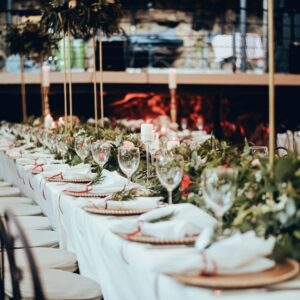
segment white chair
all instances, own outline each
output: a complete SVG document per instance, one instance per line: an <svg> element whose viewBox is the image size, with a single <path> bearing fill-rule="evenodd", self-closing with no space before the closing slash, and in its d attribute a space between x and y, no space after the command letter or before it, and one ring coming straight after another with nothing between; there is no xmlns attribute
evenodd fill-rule
<svg viewBox="0 0 300 300"><path fill-rule="evenodd" d="M0 188L5 187L10 187L13 185L9 182L3 181L0 181Z"/></svg>
<svg viewBox="0 0 300 300"><path fill-rule="evenodd" d="M0 197L0 205L3 204L27 204L31 205L35 203L29 198L23 197Z"/></svg>
<svg viewBox="0 0 300 300"><path fill-rule="evenodd" d="M2 187L4 188L0 188L0 197L9 197L20 196L21 192L19 188L15 187Z"/></svg>
<svg viewBox="0 0 300 300"><path fill-rule="evenodd" d="M60 270L45 269L39 272L41 283L46 299L57 300L98 300L102 298L101 290L99 284L91 280L80 275ZM22 299L34 299L34 291L32 287L32 281L30 272L24 272L23 279L20 284L20 288ZM9 297L13 297L13 294L10 275L7 273L5 283L5 292Z"/></svg>
<svg viewBox="0 0 300 300"><path fill-rule="evenodd" d="M59 244L59 240L58 235L56 232L47 230L26 230L26 236L29 242L30 246L30 247L34 248L38 247L57 248ZM15 249L22 249L23 247L22 243L18 240L15 244Z"/></svg>
<svg viewBox="0 0 300 300"><path fill-rule="evenodd" d="M2 204L2 206L0 202L0 216L3 216L6 209L10 209L16 216L37 216L42 214L42 212L39 206L34 205L20 204Z"/></svg>
<svg viewBox="0 0 300 300"><path fill-rule="evenodd" d="M17 216L18 221L19 221L21 226L26 230L51 230L52 228L48 218L43 216Z"/></svg>
<svg viewBox="0 0 300 300"><path fill-rule="evenodd" d="M76 255L68 251L52 248L44 248L32 248L31 250L36 261L37 266L42 269L56 269L65 271L73 273L73 272L77 271L78 268ZM29 270L29 266L26 255L24 249L16 249L14 253L15 253L15 257L16 263L19 268ZM5 260L5 266L7 270L9 265L8 260L6 255Z"/></svg>

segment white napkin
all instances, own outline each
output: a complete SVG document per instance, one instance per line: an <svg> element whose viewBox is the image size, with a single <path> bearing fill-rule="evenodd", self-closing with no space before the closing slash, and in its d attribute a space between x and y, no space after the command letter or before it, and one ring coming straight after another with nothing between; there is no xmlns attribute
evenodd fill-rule
<svg viewBox="0 0 300 300"><path fill-rule="evenodd" d="M179 204L175 205L171 205L156 209L140 216L136 219L123 221L112 228L112 232L129 234L139 229L141 234L156 237L162 239L181 239L188 236L198 235L202 232L204 228L216 226L216 220L212 217L202 210L191 204ZM150 223L152 221L157 220L167 216L171 216L170 220Z"/></svg>
<svg viewBox="0 0 300 300"><path fill-rule="evenodd" d="M91 166L87 164L79 164L79 165L72 167L64 171L62 175L64 179L84 179L89 178L93 179L95 176L96 175L91 172Z"/></svg>
<svg viewBox="0 0 300 300"><path fill-rule="evenodd" d="M86 164L80 164L76 166L72 167L71 167L66 164L60 164L62 165L58 165L44 166L43 169L46 170L42 173L44 177L60 177L60 176L65 179L84 179L89 178L93 179L96 175L91 172L91 168L90 165Z"/></svg>
<svg viewBox="0 0 300 300"><path fill-rule="evenodd" d="M213 244L207 249L199 248L195 248L195 252L188 255L182 252L182 256L179 255L174 259L162 264L158 267L159 271L166 273L178 273L197 274L201 273L210 274L237 274L259 272L271 268L275 265L274 261L267 258L272 252L275 244L275 238L271 237L266 240L256 236L255 232L251 231L243 234L237 233L230 237L218 241ZM203 238L200 234L199 239Z"/></svg>
<svg viewBox="0 0 300 300"><path fill-rule="evenodd" d="M89 200L89 203L91 203L95 206L101 209L105 208L106 209L152 209L157 208L160 202L163 198L161 197L137 197L133 200L125 201L105 200L106 199Z"/></svg>
<svg viewBox="0 0 300 300"><path fill-rule="evenodd" d="M32 159L24 157L20 158L17 158L16 160L17 164L25 166L28 165L35 165L36 161Z"/></svg>

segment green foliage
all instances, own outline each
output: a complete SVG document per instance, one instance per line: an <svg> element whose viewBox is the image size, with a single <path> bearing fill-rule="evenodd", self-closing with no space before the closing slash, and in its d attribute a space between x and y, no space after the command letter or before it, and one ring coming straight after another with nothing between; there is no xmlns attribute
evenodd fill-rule
<svg viewBox="0 0 300 300"><path fill-rule="evenodd" d="M82 38L86 39L95 34L97 30L101 30L104 33L109 36L120 31L119 25L122 15L122 11L120 3L117 1L111 4L109 1L99 0L76 0L76 6L73 7L69 5L69 1L57 0L52 0L50 1L45 1L42 11L43 11L41 22L47 32L51 33L52 35L59 36L64 35L70 28L70 33L76 38Z"/></svg>
<svg viewBox="0 0 300 300"><path fill-rule="evenodd" d="M49 34L42 31L39 25L31 22L27 22L22 24L16 25L10 25L6 36L7 50L8 54L13 55L20 55L32 58L47 57L53 54L53 52L57 47L57 42L51 38Z"/></svg>

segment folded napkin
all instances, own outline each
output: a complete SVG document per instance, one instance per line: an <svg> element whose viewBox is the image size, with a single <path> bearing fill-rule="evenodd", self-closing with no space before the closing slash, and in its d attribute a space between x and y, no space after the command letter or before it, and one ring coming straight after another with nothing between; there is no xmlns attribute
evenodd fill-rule
<svg viewBox="0 0 300 300"><path fill-rule="evenodd" d="M43 167L45 171L43 172L43 176L46 177L50 178L54 178L75 179L84 179L89 178L93 179L95 176L95 174L91 172L91 166L87 164L80 164L76 166L72 167L70 167L66 164L63 164L59 165L54 165L50 167L46 167L46 166Z"/></svg>
<svg viewBox="0 0 300 300"><path fill-rule="evenodd" d="M194 252L187 255L184 253L169 261L160 265L157 270L166 273L182 273L194 275L199 274L237 274L259 272L271 268L275 265L274 261L267 258L272 252L275 244L275 238L271 237L267 239L257 237L254 231L250 231L246 233L237 233L232 236L215 242L209 248L205 249L202 247L195 248ZM202 243L197 243L202 245L206 245ZM198 237L201 239L202 235Z"/></svg>
<svg viewBox="0 0 300 300"><path fill-rule="evenodd" d="M138 186L132 183L128 185L128 180L117 173L116 171L112 172L109 171L104 169L102 172L102 179L101 183L95 185L89 186L88 192L91 193L97 193L109 194L121 191L127 188L137 187ZM86 186L75 186L74 188L72 187L69 188L68 191L75 192L86 192L87 190Z"/></svg>
<svg viewBox="0 0 300 300"><path fill-rule="evenodd" d="M131 234L135 232L139 232L144 235L156 237L162 239L182 239L189 236L198 235L206 228L215 226L216 220L212 217L202 210L191 204L179 204L175 205L171 205L156 209L140 216L136 219L123 221L112 228L112 232L127 234ZM170 217L168 220L156 222L155 221Z"/></svg>
<svg viewBox="0 0 300 300"><path fill-rule="evenodd" d="M17 164L25 166L26 165L35 165L36 161L32 159L24 157L20 158L17 158L16 160Z"/></svg>
<svg viewBox="0 0 300 300"><path fill-rule="evenodd" d="M139 209L137 210L152 209L157 208L163 198L161 197L136 197L134 200L124 201L107 200L110 198L104 199L90 200L89 203L98 208L103 209Z"/></svg>

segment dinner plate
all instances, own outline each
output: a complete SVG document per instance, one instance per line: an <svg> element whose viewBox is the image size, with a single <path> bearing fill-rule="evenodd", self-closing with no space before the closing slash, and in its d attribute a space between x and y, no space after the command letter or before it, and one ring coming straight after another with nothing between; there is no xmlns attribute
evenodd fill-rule
<svg viewBox="0 0 300 300"><path fill-rule="evenodd" d="M84 210L90 213L102 215L124 216L140 215L149 211L149 209L104 209L103 207L103 209L92 206L87 206L83 208L85 209Z"/></svg>
<svg viewBox="0 0 300 300"><path fill-rule="evenodd" d="M186 237L182 239L163 239L155 237L142 235L141 234L133 235L124 234L118 233L118 235L127 240L135 242L142 243L157 245L189 245L194 244L198 236L194 236Z"/></svg>
<svg viewBox="0 0 300 300"><path fill-rule="evenodd" d="M178 281L184 284L201 287L219 289L234 289L255 288L279 283L290 279L298 275L299 271L299 265L297 261L291 259L287 259L281 262L277 262L273 268L264 271L252 273L243 274L225 275L200 275L176 274L167 274L169 275Z"/></svg>
<svg viewBox="0 0 300 300"><path fill-rule="evenodd" d="M61 183L59 182L68 183L88 183L92 181L94 179L89 178L75 179L58 178L46 178L47 181L52 182L57 182Z"/></svg>
<svg viewBox="0 0 300 300"><path fill-rule="evenodd" d="M67 191L64 191L64 194L74 197L78 197L93 198L104 198L110 195L111 194L105 193L100 193L84 192L69 191L65 190Z"/></svg>

